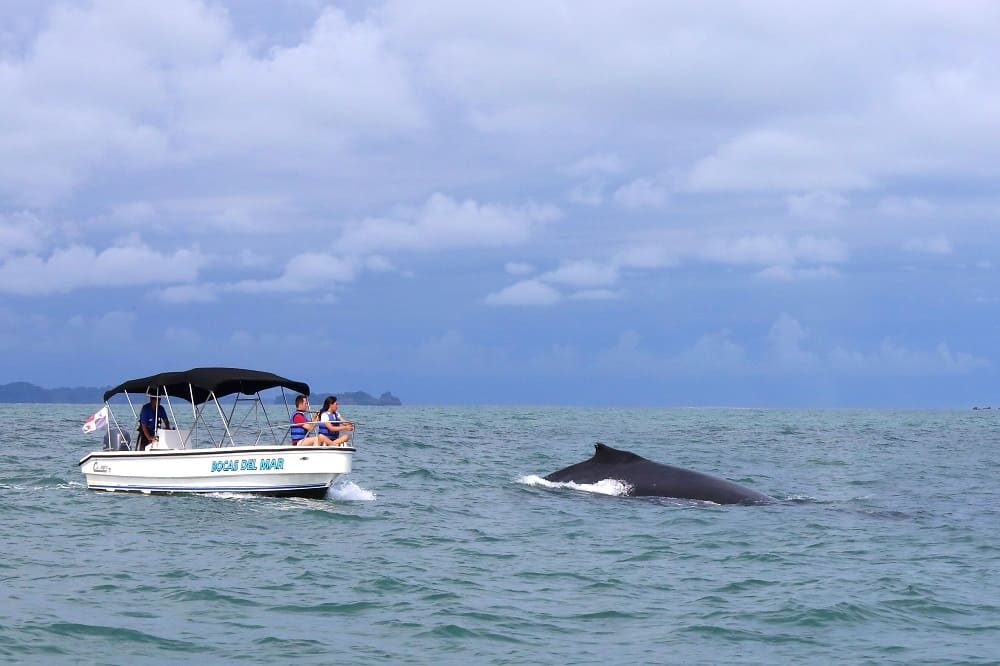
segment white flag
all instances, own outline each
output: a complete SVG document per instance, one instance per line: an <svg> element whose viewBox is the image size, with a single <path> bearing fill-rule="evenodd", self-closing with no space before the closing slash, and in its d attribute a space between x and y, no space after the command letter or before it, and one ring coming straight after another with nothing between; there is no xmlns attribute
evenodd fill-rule
<svg viewBox="0 0 1000 666"><path fill-rule="evenodd" d="M84 433L88 433L105 427L108 421L108 407L105 406L88 418L82 427Z"/></svg>

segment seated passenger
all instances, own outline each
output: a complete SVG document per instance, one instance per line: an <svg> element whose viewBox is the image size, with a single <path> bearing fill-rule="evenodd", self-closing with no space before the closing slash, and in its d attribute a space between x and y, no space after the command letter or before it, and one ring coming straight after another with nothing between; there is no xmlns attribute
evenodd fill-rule
<svg viewBox="0 0 1000 666"><path fill-rule="evenodd" d="M149 402L142 407L139 417L139 427L137 441L137 450L144 450L152 443L156 441L156 428L169 429L170 424L163 406L159 404L159 396L149 395Z"/></svg>
<svg viewBox="0 0 1000 666"><path fill-rule="evenodd" d="M322 408L320 412L320 427L319 432L332 440L332 445L340 446L346 443L350 436L350 432L354 430L353 424L342 419L338 411L338 402L336 396L329 396L325 400Z"/></svg>
<svg viewBox="0 0 1000 666"><path fill-rule="evenodd" d="M333 440L320 433L310 435L309 432L315 430L319 424L315 421L311 420L308 411L309 404L308 397L301 394L296 397L295 403L296 411L290 419L291 426L289 430L292 445L301 446L327 446L332 445Z"/></svg>

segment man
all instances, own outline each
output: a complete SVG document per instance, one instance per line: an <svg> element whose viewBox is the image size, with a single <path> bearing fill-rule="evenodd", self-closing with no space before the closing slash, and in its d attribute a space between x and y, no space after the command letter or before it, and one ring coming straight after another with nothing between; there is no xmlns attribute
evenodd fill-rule
<svg viewBox="0 0 1000 666"><path fill-rule="evenodd" d="M317 428L317 422L311 420L308 414L309 402L307 396L299 394L296 398L295 403L296 411L289 420L291 425L289 431L292 445L301 446L329 446L333 444L333 440L322 434L309 435L309 432Z"/></svg>
<svg viewBox="0 0 1000 666"><path fill-rule="evenodd" d="M153 442L157 441L156 428L169 429L170 425L164 407L160 405L158 396L149 394L149 401L141 409L139 417L139 429L137 446L138 450L144 450Z"/></svg>

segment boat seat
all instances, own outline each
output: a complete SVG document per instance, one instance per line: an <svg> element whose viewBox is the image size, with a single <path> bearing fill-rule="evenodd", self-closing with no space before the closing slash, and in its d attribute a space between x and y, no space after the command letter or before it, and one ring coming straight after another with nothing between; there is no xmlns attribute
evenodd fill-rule
<svg viewBox="0 0 1000 666"><path fill-rule="evenodd" d="M183 449L191 447L190 438L190 429L181 429L157 429L157 436L158 441L153 443L149 448L154 450L173 449Z"/></svg>

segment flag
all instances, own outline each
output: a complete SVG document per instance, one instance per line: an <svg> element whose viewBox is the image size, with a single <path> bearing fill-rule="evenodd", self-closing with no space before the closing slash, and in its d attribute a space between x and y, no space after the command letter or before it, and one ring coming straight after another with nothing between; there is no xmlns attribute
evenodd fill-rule
<svg viewBox="0 0 1000 666"><path fill-rule="evenodd" d="M88 433L105 427L108 421L108 407L105 406L88 418L82 427L84 433Z"/></svg>

